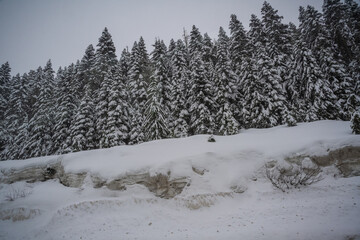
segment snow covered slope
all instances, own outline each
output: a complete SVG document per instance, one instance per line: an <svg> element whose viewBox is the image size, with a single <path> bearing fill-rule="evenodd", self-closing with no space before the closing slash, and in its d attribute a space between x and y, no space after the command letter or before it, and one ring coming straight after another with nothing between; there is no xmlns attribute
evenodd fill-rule
<svg viewBox="0 0 360 240"><path fill-rule="evenodd" d="M360 177L338 178L338 171L333 167L324 168L323 180L300 190L291 190L285 193L273 187L264 174L263 167L265 163L274 160L281 162L287 157L325 155L330 151L347 146L360 146L360 136L351 134L349 122L335 121L320 121L300 124L295 127L282 126L269 129L250 129L233 136L215 136L216 143L207 142L209 136L200 135L182 139L170 139L151 142L133 146L126 146L25 160L0 162L0 235L0 239L241 239L347 239L360 237ZM128 185L124 191L113 191L105 187L93 188L93 180L90 175L109 182L131 174L143 174L154 176L160 173L169 176L171 180L186 176L188 183L180 194L168 200L157 197L143 185L139 184ZM4 185L7 174L24 169L42 166L46 167L57 162L61 163L66 173L86 173L81 188L64 187L56 179L43 182L28 183L22 181ZM8 201L13 195L14 201Z"/></svg>

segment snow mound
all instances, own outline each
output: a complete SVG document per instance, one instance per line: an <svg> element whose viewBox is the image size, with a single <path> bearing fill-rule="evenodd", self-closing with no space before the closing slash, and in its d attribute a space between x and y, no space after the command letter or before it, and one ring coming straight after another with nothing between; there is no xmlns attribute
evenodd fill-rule
<svg viewBox="0 0 360 240"><path fill-rule="evenodd" d="M115 237L122 239L260 239L342 239L359 236L359 195L360 177L337 178L342 170L333 167L338 156L352 156L347 168L359 159L358 151L348 147L360 147L360 136L351 134L349 122L335 121L320 121L311 123L304 123L294 127L281 126L269 129L249 129L232 136L214 136L217 142L207 142L209 135L201 135L178 139L167 139L131 146L124 146L18 161L13 160L0 162L0 239L111 239ZM282 169L297 167L310 170L321 165L324 176L323 180L300 190L291 190L285 194L274 187L264 173L264 167L271 168L278 166ZM6 198L13 189L20 193L30 193L10 201ZM342 148L347 150L335 151Z"/></svg>

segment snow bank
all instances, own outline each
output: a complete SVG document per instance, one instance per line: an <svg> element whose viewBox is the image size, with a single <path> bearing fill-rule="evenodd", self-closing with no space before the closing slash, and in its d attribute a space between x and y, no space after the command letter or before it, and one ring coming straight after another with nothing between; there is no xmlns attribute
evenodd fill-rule
<svg viewBox="0 0 360 240"><path fill-rule="evenodd" d="M24 168L36 165L45 165L55 161L61 161L66 172L91 172L105 178L114 178L129 173L145 171L165 173L171 171L174 176L189 175L193 166L211 168L214 161L216 165L220 161L230 161L235 164L240 162L241 168L251 171L253 163L244 166L250 156L263 161L272 158L277 159L296 154L315 155L324 155L330 150L349 145L360 146L360 136L351 134L350 123L341 121L319 121L310 123L302 123L295 127L280 126L268 129L255 129L243 130L239 134L231 136L215 136L216 142L212 143L207 142L208 135L200 135L178 139L168 139L155 141L132 146L121 146L108 149L94 150L68 154L60 156L52 156L29 159L25 161L8 161L0 162L0 168L4 170Z"/></svg>
<svg viewBox="0 0 360 240"><path fill-rule="evenodd" d="M29 183L23 181L10 184L0 183L0 239L110 239L114 238L125 239L275 239L343 239L360 236L359 225L360 204L359 191L360 177L342 178L334 178L332 168L324 171L325 177L322 181L301 190L293 190L285 194L273 187L260 171L266 162L277 161L280 165L285 157L324 155L330 151L347 146L360 146L360 136L351 134L349 122L335 121L321 121L310 123L304 123L294 127L281 126L269 129L250 129L233 136L215 136L216 143L209 143L207 134L185 138L160 140L133 146L123 146L106 149L29 159L24 161L8 161L0 162L0 175L34 167L45 167L61 161L65 173L82 174L84 181L79 188L65 187L57 180ZM180 194L170 200L158 198L145 184L131 184L122 191L114 191L107 187L93 188L92 176L107 179L107 183L132 174L142 174L149 176L155 176L160 173L166 175L170 174L170 178L186 177L189 182ZM27 193L11 201L7 201L7 195L15 191ZM312 159L304 158L301 164L305 168L312 168Z"/></svg>

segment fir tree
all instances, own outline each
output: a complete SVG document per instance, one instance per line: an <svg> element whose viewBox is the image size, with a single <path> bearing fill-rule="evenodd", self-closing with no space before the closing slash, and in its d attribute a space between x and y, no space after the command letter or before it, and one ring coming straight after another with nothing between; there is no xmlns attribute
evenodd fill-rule
<svg viewBox="0 0 360 240"><path fill-rule="evenodd" d="M215 94L216 92L215 100L218 107L218 111L216 115L217 127L220 134L231 134L237 133L238 129L238 124L234 116L234 111L239 112L239 109L237 108L236 101L238 94L238 90L236 84L236 78L231 68L231 64L229 56L228 45L229 45L228 40L229 40L224 30L220 27L217 45L217 60L215 68ZM224 125L222 124L230 124L228 125Z"/></svg>
<svg viewBox="0 0 360 240"><path fill-rule="evenodd" d="M0 68L0 120L1 122L4 118L4 114L6 110L9 97L10 93L10 83L11 77L10 72L11 74L11 69L9 63L7 62L3 64L2 64Z"/></svg>
<svg viewBox="0 0 360 240"><path fill-rule="evenodd" d="M147 100L147 87L149 80L150 67L149 62L148 56L143 38L141 37L138 43L135 42L131 52L131 67L129 73L129 91L131 92L130 99L131 108L130 113L131 119L130 144L140 143L144 141L143 129L142 128L144 120L144 116L145 104Z"/></svg>
<svg viewBox="0 0 360 240"><path fill-rule="evenodd" d="M116 49L112 40L112 38L107 28L105 28L101 36L97 45L98 48L97 48L95 56L94 69L94 73L93 73L95 78L94 83L94 89L99 89L102 81L104 80L105 76L109 71L113 73L115 71L117 63L117 58L115 53Z"/></svg>
<svg viewBox="0 0 360 240"><path fill-rule="evenodd" d="M123 83L121 72L117 71L115 75L113 80L110 84L110 92L108 96L108 109L107 128L105 132L109 148L110 147L121 145L128 143L129 139L130 116L129 115L129 107L126 101L125 85Z"/></svg>
<svg viewBox="0 0 360 240"><path fill-rule="evenodd" d="M53 144L52 140L54 127L54 105L54 72L52 69L51 63L49 60L44 69L39 68L37 72L39 75L37 81L39 81L41 86L39 96L36 101L34 107L36 110L33 117L30 119L28 127L29 136L28 141L25 146L27 150L29 155L26 157L35 157L48 155L53 153Z"/></svg>
<svg viewBox="0 0 360 240"><path fill-rule="evenodd" d="M5 62L7 63L1 65L0 70L0 152L4 150L7 140L8 135L5 120L5 112L7 108L8 104L10 89L10 81L11 75L10 77L11 70L10 66L8 62Z"/></svg>
<svg viewBox="0 0 360 240"><path fill-rule="evenodd" d="M172 91L173 99L172 104L173 108L172 114L175 120L174 125L172 129L173 133L171 134L175 137L184 137L188 135L189 127L189 118L188 105L186 99L188 99L189 93L188 89L189 75L189 71L186 58L186 51L185 46L182 40L177 40L175 48L173 54L171 58L172 72L173 72L172 77L173 87Z"/></svg>
<svg viewBox="0 0 360 240"><path fill-rule="evenodd" d="M205 70L205 64L203 60L202 43L202 37L198 29L194 25L190 35L189 50L191 59L190 60L190 77L191 93L189 98L190 108L191 121L190 125L192 134L209 134L213 133L215 125L212 110L214 106L213 94L212 89L212 85L207 77Z"/></svg>
<svg viewBox="0 0 360 240"><path fill-rule="evenodd" d="M12 159L17 158L17 154L21 149L16 145L15 140L28 120L27 112L28 104L28 96L27 82L27 77L26 73L22 78L18 73L12 80L11 92L8 103L8 107L5 113L5 118L6 126L8 137L6 147L7 145L7 149L2 153L4 159Z"/></svg>
<svg viewBox="0 0 360 240"><path fill-rule="evenodd" d="M353 34L347 20L349 12L346 11L346 6L339 0L325 0L323 7L323 13L325 21L325 24L330 33L331 39L337 51L334 53L338 56L335 57L342 59L347 65L351 62L354 57L353 54L355 53L352 48L355 44Z"/></svg>
<svg viewBox="0 0 360 240"><path fill-rule="evenodd" d="M157 77L155 71L155 75L152 79L152 81L149 86L149 98L146 103L146 107L145 114L146 116L144 124L145 135L145 139L148 141L166 138L169 135L168 130L166 117L166 113L161 103L162 99L162 87L161 78Z"/></svg>
<svg viewBox="0 0 360 240"><path fill-rule="evenodd" d="M95 137L95 129L94 112L94 108L93 101L91 97L91 90L89 86L85 90L84 96L75 112L72 125L71 124L70 133L72 143L71 147L72 151L80 151L94 149L96 148Z"/></svg>
<svg viewBox="0 0 360 240"><path fill-rule="evenodd" d="M347 100L344 94L348 93L349 84L347 82L347 76L343 65L335 60L333 54L335 51L329 37L329 33L326 28L321 14L309 5L304 13L302 24L302 29L301 33L308 46L311 50L320 68L322 76L322 81L321 83L326 93L323 97L323 103L327 107L322 108L318 115L319 119L337 119L342 115L346 117L343 111L341 113L341 108Z"/></svg>
<svg viewBox="0 0 360 240"><path fill-rule="evenodd" d="M151 60L153 68L153 73L151 81L157 81L159 85L160 89L160 96L160 104L164 107L163 111L167 114L165 115L167 124L170 124L170 129L173 125L173 119L170 113L171 113L173 109L172 102L173 97L172 96L172 91L173 85L171 80L170 67L169 65L170 61L167 54L168 53L165 45L163 41L156 40L153 51L151 54L152 58Z"/></svg>
<svg viewBox="0 0 360 240"><path fill-rule="evenodd" d="M97 147L100 148L105 148L109 147L109 143L106 134L107 136L107 129L108 125L107 121L108 119L109 97L112 78L113 76L110 70L108 72L101 83L100 88L97 95L95 111L96 111L96 129Z"/></svg>
<svg viewBox="0 0 360 240"><path fill-rule="evenodd" d="M353 133L356 134L360 134L360 113L358 112L354 112L351 119L351 128Z"/></svg>
<svg viewBox="0 0 360 240"><path fill-rule="evenodd" d="M241 22L237 19L236 15L232 14L230 17L231 19L229 24L230 34L230 42L229 51L232 67L233 72L236 74L239 79L241 79L241 66L243 65L243 61L247 53L246 48L248 40L245 30Z"/></svg>
<svg viewBox="0 0 360 240"><path fill-rule="evenodd" d="M56 113L55 120L56 118L55 128L55 132L53 137L54 147L54 152L58 154L66 153L71 151L71 145L72 145L70 133L70 129L72 125L76 107L74 94L72 94L72 84L74 76L73 72L75 67L73 64L63 70L59 70L57 75L58 81L57 96L57 104Z"/></svg>
<svg viewBox="0 0 360 240"><path fill-rule="evenodd" d="M80 84L79 83L80 96L82 97L87 86L89 86L91 90L91 93L94 93L96 89L97 90L98 86L95 79L94 74L95 55L95 51L93 47L94 46L90 44L86 49L85 53L79 65L79 69L77 77Z"/></svg>

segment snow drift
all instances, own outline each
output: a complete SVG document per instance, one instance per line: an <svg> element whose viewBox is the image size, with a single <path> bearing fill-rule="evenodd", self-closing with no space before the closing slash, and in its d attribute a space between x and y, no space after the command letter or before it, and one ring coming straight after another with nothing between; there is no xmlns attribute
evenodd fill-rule
<svg viewBox="0 0 360 240"><path fill-rule="evenodd" d="M360 136L351 134L349 122L335 121L320 121L291 127L281 126L269 129L250 129L233 136L215 136L216 143L207 142L208 135L200 135L186 138L160 140L132 146L125 146L31 159L20 161L15 160L0 162L0 219L0 239L19 239L24 238L51 239L70 238L101 239L118 237L122 239L185 239L232 239L241 237L264 239L299 239L318 238L335 239L359 236L359 194L360 178L358 177ZM314 165L321 167L323 180L299 191L291 189L286 195L275 188L266 177L264 166L269 163L283 165L296 163L306 167ZM215 227L218 231L208 231ZM351 178L338 178L344 175ZM83 222L84 218L92 220Z"/></svg>

